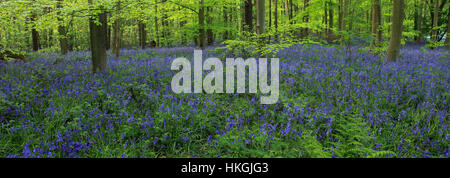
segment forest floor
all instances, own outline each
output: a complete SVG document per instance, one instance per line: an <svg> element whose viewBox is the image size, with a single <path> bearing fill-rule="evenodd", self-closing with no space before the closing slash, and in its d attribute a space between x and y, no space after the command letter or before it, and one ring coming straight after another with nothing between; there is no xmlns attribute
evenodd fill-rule
<svg viewBox="0 0 450 178"><path fill-rule="evenodd" d="M317 46L306 46L296 45L280 51L277 55L280 60L280 101L273 105L260 105L260 94L173 94L170 83L175 72L170 70L171 62L178 57L192 57L194 49L189 47L136 50L132 49L123 50L120 60L109 56L107 72L101 74L91 75L90 53L84 51L72 52L64 56L53 53L40 53L28 62L0 62L0 157L146 157L153 158L206 157L210 158L221 157L246 158L251 157L382 157L449 157L449 99L450 63L448 50L425 50L417 46L407 46L403 48L398 62L385 64L379 57L355 48L349 57L342 50ZM203 56L215 56L212 48Z"/></svg>

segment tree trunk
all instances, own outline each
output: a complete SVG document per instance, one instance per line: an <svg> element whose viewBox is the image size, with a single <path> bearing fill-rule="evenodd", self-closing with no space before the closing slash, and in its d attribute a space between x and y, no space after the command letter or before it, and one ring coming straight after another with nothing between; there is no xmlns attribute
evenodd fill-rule
<svg viewBox="0 0 450 178"><path fill-rule="evenodd" d="M308 28L304 28L303 30L302 37L307 37L309 34L309 30ZM307 11L306 14L303 18L303 22L305 23L309 23L309 14ZM304 0L304 9L306 12L309 6L309 1L311 0Z"/></svg>
<svg viewBox="0 0 450 178"><path fill-rule="evenodd" d="M449 49L450 49L450 9L449 7L448 14L448 18L447 22L448 21L447 27L446 42L445 40L446 48Z"/></svg>
<svg viewBox="0 0 450 178"><path fill-rule="evenodd" d="M389 47L387 53L387 62L396 62L399 55L402 36L404 13L404 0L394 0L393 7L392 26L390 42Z"/></svg>
<svg viewBox="0 0 450 178"><path fill-rule="evenodd" d="M108 14L106 11L104 15L105 16L104 19L105 19L102 23L102 27L104 28L103 31L104 29L104 33L103 36L104 34L105 44L105 49L108 50L109 50L110 46L109 44L110 42L109 36L110 36L108 33Z"/></svg>
<svg viewBox="0 0 450 178"><path fill-rule="evenodd" d="M33 14L31 19L33 24L32 31L31 30L32 36L32 47L33 51L38 51L40 47L39 42L39 35L38 31L37 31L34 23L36 19L36 15L34 14Z"/></svg>
<svg viewBox="0 0 450 178"><path fill-rule="evenodd" d="M346 5L345 4L346 8L346 16L350 18L351 19L348 19L348 30L352 31L353 29L353 20L351 18L353 18L353 8L351 8L352 1L351 0L347 0L345 1Z"/></svg>
<svg viewBox="0 0 450 178"><path fill-rule="evenodd" d="M66 30L65 26L63 25L64 23L62 17L61 19L61 15L58 11L58 17L57 19L59 23L58 27L59 39L60 46L61 52L63 55L68 53L68 49L69 47L67 39ZM61 3L62 5L63 0L58 0L57 4L57 8L59 9L63 8L62 7Z"/></svg>
<svg viewBox="0 0 450 178"><path fill-rule="evenodd" d="M102 72L105 71L107 62L106 59L105 34L105 29L102 24L104 24L106 20L106 16L104 11L103 10L98 14L97 15L98 19L100 22L100 24L94 22L97 20L96 17L92 17L89 19L90 37L92 58L93 72L94 73ZM89 3L92 4L92 0L89 0ZM100 7L101 10L104 7Z"/></svg>
<svg viewBox="0 0 450 178"><path fill-rule="evenodd" d="M256 0L256 33L259 35L261 35L265 33L265 0ZM261 52L263 46L265 45L266 41L265 37L261 36L259 38L258 45L259 51ZM263 54L259 53L260 58L262 55Z"/></svg>
<svg viewBox="0 0 450 178"><path fill-rule="evenodd" d="M373 13L372 18L372 34L375 34L376 38L373 43L375 46L379 46L381 44L382 38L381 21L381 1L379 0L372 0L373 11L371 12Z"/></svg>
<svg viewBox="0 0 450 178"><path fill-rule="evenodd" d="M204 0L200 0L200 6L201 4L199 11L198 16L199 14L199 39L198 37L199 42L199 46L201 49L205 49L205 42L206 44L205 35L206 37L205 32L204 25L205 17L205 13Z"/></svg>
<svg viewBox="0 0 450 178"><path fill-rule="evenodd" d="M108 50L111 48L111 27L110 25L106 25L106 47L105 45L107 51Z"/></svg>
<svg viewBox="0 0 450 178"><path fill-rule="evenodd" d="M328 43L332 42L333 27L334 21L334 15L333 6L333 2L330 0L329 3L329 13L328 11L329 19L329 23L328 38Z"/></svg>
<svg viewBox="0 0 450 178"><path fill-rule="evenodd" d="M114 32L113 45L113 51L115 55L116 58L118 58L120 57L121 39L120 21L120 12L121 6L120 8L121 2L119 1L117 1L116 8L117 13L117 17L115 21L114 22L114 29L113 34Z"/></svg>
<svg viewBox="0 0 450 178"><path fill-rule="evenodd" d="M269 0L269 16L268 29L272 29L272 0ZM269 35L269 40L270 42L270 38L271 38Z"/></svg>
<svg viewBox="0 0 450 178"><path fill-rule="evenodd" d="M416 9L417 15L417 26L416 30L418 31L418 35L416 39L416 43L420 43L423 39L422 27L423 19L423 3L422 1L424 0L417 0L418 2L418 9Z"/></svg>
<svg viewBox="0 0 450 178"><path fill-rule="evenodd" d="M338 27L339 31L343 31L344 29L343 25L344 23L343 24L344 20L344 13L343 0L339 0L339 12Z"/></svg>
<svg viewBox="0 0 450 178"><path fill-rule="evenodd" d="M223 15L224 21L226 28L229 28L229 24L230 24L228 20L229 19L228 10L226 6L223 6ZM226 29L223 33L223 40L225 41L229 39L228 35L229 31L227 30Z"/></svg>
<svg viewBox="0 0 450 178"><path fill-rule="evenodd" d="M245 0L244 3L244 31L251 32L253 29L253 25L252 21L253 17L253 9L252 0Z"/></svg>
<svg viewBox="0 0 450 178"><path fill-rule="evenodd" d="M158 17L157 15L158 13L158 4L157 6L158 0L155 0L155 21L154 19L155 23L154 21L155 25L155 34L156 42L155 46L157 49L160 45L159 32Z"/></svg>
<svg viewBox="0 0 450 178"><path fill-rule="evenodd" d="M418 0L414 0L414 8L415 6L414 15L414 29L415 31L419 31L418 24L419 23L418 20L418 10L419 12L418 3L419 3ZM414 35L414 40L415 40L417 44L418 42L418 35L416 35L415 37Z"/></svg>
<svg viewBox="0 0 450 178"><path fill-rule="evenodd" d="M275 33L274 40L276 44L278 41L278 0L275 0L274 3L274 8L275 6L274 11L275 9L274 14L274 21Z"/></svg>
<svg viewBox="0 0 450 178"><path fill-rule="evenodd" d="M324 2L324 10L323 23L325 26L324 34L324 38L328 37L327 36L328 30L329 30L328 27L328 2L326 2L328 1Z"/></svg>
<svg viewBox="0 0 450 178"><path fill-rule="evenodd" d="M289 0L289 12L288 10L289 14L289 18L290 24L293 24L293 20L292 22L293 18L293 0Z"/></svg>
<svg viewBox="0 0 450 178"><path fill-rule="evenodd" d="M208 27L206 32L207 34L207 44L209 45L213 45L214 41L214 35L213 31L211 27L212 26L212 22L213 18L212 20L213 9L209 7L207 9L208 14L207 17L207 21Z"/></svg>
<svg viewBox="0 0 450 178"><path fill-rule="evenodd" d="M141 21L140 20L138 25L139 35L139 42L142 49L145 49L146 45L146 40L147 42L146 36L147 38L146 25Z"/></svg>
<svg viewBox="0 0 450 178"><path fill-rule="evenodd" d="M438 35L438 31L436 27L440 26L439 25L438 23L439 15L439 0L435 0L433 1L434 5L433 15L432 32L432 34L431 39L437 42L438 40L439 42Z"/></svg>
<svg viewBox="0 0 450 178"><path fill-rule="evenodd" d="M257 9L257 34L261 34L265 33L265 0L256 0L257 4L256 3Z"/></svg>

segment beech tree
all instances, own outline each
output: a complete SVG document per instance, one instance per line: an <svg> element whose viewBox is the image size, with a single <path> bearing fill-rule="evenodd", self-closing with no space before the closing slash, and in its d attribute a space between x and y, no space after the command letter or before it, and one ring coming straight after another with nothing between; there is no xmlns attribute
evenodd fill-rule
<svg viewBox="0 0 450 178"><path fill-rule="evenodd" d="M107 62L106 57L106 48L105 41L106 41L105 37L106 32L104 27L102 26L105 24L106 18L105 12L102 6L99 6L99 10L92 10L92 12L95 11L100 11L98 12L92 13L92 15L89 19L90 39L92 58L93 73L97 73L105 71ZM89 4L93 5L93 0L88 0Z"/></svg>
<svg viewBox="0 0 450 178"><path fill-rule="evenodd" d="M387 56L386 61L389 62L396 62L399 55L402 36L402 32L404 16L404 0L394 0L393 6L392 27L388 51L387 52Z"/></svg>
<svg viewBox="0 0 450 178"><path fill-rule="evenodd" d="M382 37L381 22L382 22L381 17L381 0L372 0L372 34L375 34L376 37L373 44L376 46L379 46L382 41Z"/></svg>

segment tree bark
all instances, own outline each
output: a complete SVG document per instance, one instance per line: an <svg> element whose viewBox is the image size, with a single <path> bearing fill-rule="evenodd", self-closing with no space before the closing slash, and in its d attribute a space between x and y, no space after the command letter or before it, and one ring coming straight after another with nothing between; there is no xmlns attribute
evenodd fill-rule
<svg viewBox="0 0 450 178"><path fill-rule="evenodd" d="M343 21L344 23L344 13L343 0L339 0L339 15L338 24L339 22L338 27L339 31L340 31L344 30L343 23L344 25Z"/></svg>
<svg viewBox="0 0 450 178"><path fill-rule="evenodd" d="M107 24L107 20L106 23L107 25L105 26L106 30L106 50L109 50L111 47L111 26Z"/></svg>
<svg viewBox="0 0 450 178"><path fill-rule="evenodd" d="M106 21L106 17L105 12L102 10L101 11L97 16L100 23L100 24L95 23L96 19L96 17L92 17L89 19L90 37L92 58L93 72L94 73L102 72L106 70L106 66L107 62L106 59L105 34L105 29L102 24ZM92 0L89 0L89 3L92 4ZM103 7L100 7L100 9L103 9Z"/></svg>
<svg viewBox="0 0 450 178"><path fill-rule="evenodd" d="M423 38L422 35L422 22L423 16L422 14L423 4L422 0L415 0L415 7L414 18L415 18L414 22L414 26L415 30L419 33L414 37L414 39L416 43L420 43Z"/></svg>
<svg viewBox="0 0 450 178"><path fill-rule="evenodd" d="M245 0L244 3L244 31L251 32L253 29L253 21L252 23L253 17L253 7L252 0Z"/></svg>
<svg viewBox="0 0 450 178"><path fill-rule="evenodd" d="M329 29L328 28L328 3L326 0L324 3L324 10L323 23L325 26L325 30L324 30L325 32L324 35L325 33L324 38L328 37L327 36L328 32Z"/></svg>
<svg viewBox="0 0 450 178"><path fill-rule="evenodd" d="M345 12L347 17L352 18L353 18L353 8L350 8L352 3L351 0L347 0L345 1L346 5L345 4L346 8L346 12ZM353 20L349 19L347 19L348 21L348 30L352 31L353 29Z"/></svg>
<svg viewBox="0 0 450 178"><path fill-rule="evenodd" d="M37 31L34 23L36 19L36 14L33 14L31 20L33 24L32 31L31 30L32 38L32 47L33 51L38 51L40 47L39 42L39 35L38 31Z"/></svg>
<svg viewBox="0 0 450 178"><path fill-rule="evenodd" d="M274 25L275 31L274 40L276 44L278 41L278 0L275 0L274 3L274 10L275 8L274 15Z"/></svg>
<svg viewBox="0 0 450 178"><path fill-rule="evenodd" d="M393 7L392 26L390 42L389 47L387 53L387 62L396 62L399 55L402 36L404 13L404 0L394 0Z"/></svg>
<svg viewBox="0 0 450 178"><path fill-rule="evenodd" d="M265 0L256 0L257 4L257 34L261 34L265 33Z"/></svg>
<svg viewBox="0 0 450 178"><path fill-rule="evenodd" d="M211 14L213 13L213 9L210 7L208 7L207 10L208 13L206 21L207 21L208 27L206 31L207 35L207 44L209 45L213 45L214 41L214 34L212 28L211 29L212 23L212 19L213 21Z"/></svg>
<svg viewBox="0 0 450 178"><path fill-rule="evenodd" d="M117 1L116 8L117 17L114 22L114 29L113 34L114 32L113 45L113 53L114 53L116 58L118 58L120 57L121 39L120 21L120 12L121 6L120 8L121 2L119 1Z"/></svg>
<svg viewBox="0 0 450 178"><path fill-rule="evenodd" d="M334 21L334 17L333 2L330 0L329 3L329 13L328 11L329 18L329 22L328 39L328 43L332 42L333 28Z"/></svg>
<svg viewBox="0 0 450 178"><path fill-rule="evenodd" d="M261 35L265 33L265 0L256 0L256 32L258 35ZM259 56L261 57L264 55L262 54L261 53L262 47L264 46L266 42L266 38L262 36L260 36L259 39L258 44L259 52Z"/></svg>
<svg viewBox="0 0 450 178"><path fill-rule="evenodd" d="M303 33L302 37L307 37L309 34L309 29L307 28L303 28L303 32L302 35ZM307 14L303 17L303 22L305 23L309 23L309 16L308 12L305 13ZM309 7L309 1L311 0L304 0L304 10L307 11L307 8Z"/></svg>
<svg viewBox="0 0 450 178"><path fill-rule="evenodd" d="M376 46L378 46L380 45L382 40L382 36L381 23L382 22L381 17L381 1L379 0L372 0L373 11L371 12L373 13L372 18L372 35L373 33L376 37L373 44Z"/></svg>
<svg viewBox="0 0 450 178"><path fill-rule="evenodd" d="M435 0L433 2L434 4L433 17L432 30L432 34L431 39L437 42L439 40L438 37L438 30L435 28L439 26L438 22L439 18L439 0Z"/></svg>
<svg viewBox="0 0 450 178"><path fill-rule="evenodd" d="M450 49L450 9L449 7L448 14L448 18L447 22L448 21L447 27L446 42L445 40L446 48L449 49Z"/></svg>
<svg viewBox="0 0 450 178"><path fill-rule="evenodd" d="M223 14L224 22L226 27L229 28L229 24L230 24L228 20L229 19L228 10L226 6L223 6ZM229 31L227 30L226 29L223 33L223 40L225 41L229 39L228 35Z"/></svg>
<svg viewBox="0 0 450 178"><path fill-rule="evenodd" d="M156 42L155 46L157 49L160 45L159 32L158 17L157 15L158 13L158 4L157 6L158 0L155 0L155 21L154 19L155 23L154 21L155 25L155 34Z"/></svg>
<svg viewBox="0 0 450 178"><path fill-rule="evenodd" d="M289 18L290 24L293 24L293 20L292 22L293 18L293 0L289 0Z"/></svg>
<svg viewBox="0 0 450 178"><path fill-rule="evenodd" d="M68 53L68 49L69 47L67 39L66 31L66 27L64 25L63 18L62 20L61 15L58 11L58 17L57 19L59 23L58 27L59 39L60 46L61 52L63 55ZM63 0L58 0L57 4L57 8L59 9L63 8L62 7L61 3L62 5Z"/></svg>
<svg viewBox="0 0 450 178"><path fill-rule="evenodd" d="M138 27L139 33L139 42L142 49L145 49L147 42L146 44L147 38L146 25L143 23L145 22L139 21Z"/></svg>
<svg viewBox="0 0 450 178"><path fill-rule="evenodd" d="M200 0L200 7L198 15L199 21L199 39L198 37L199 42L199 46L201 49L205 49L205 42L206 44L205 35L206 37L205 32L204 25L205 17L205 13L204 0Z"/></svg>

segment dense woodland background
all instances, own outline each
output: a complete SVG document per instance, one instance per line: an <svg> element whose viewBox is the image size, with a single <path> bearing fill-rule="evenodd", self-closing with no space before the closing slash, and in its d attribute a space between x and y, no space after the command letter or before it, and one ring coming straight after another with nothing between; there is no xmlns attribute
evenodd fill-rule
<svg viewBox="0 0 450 178"><path fill-rule="evenodd" d="M406 0L401 1L385 0L259 0L150 0L14 0L2 0L0 14L0 45L4 51L8 48L17 51L60 51L64 54L69 51L91 49L104 62L103 48L107 50L112 49L115 55L119 56L120 48L129 47L154 47L197 46L202 48L224 42L229 45L243 44L251 47L255 37L258 33L264 40L257 43L284 45L298 43L309 43L370 46L373 52L393 51L387 55L388 60L395 61L398 46L408 41L429 43L431 48L449 44L450 38L445 38L450 29L449 23L450 10L448 0ZM273 50L274 46L264 49Z"/></svg>

